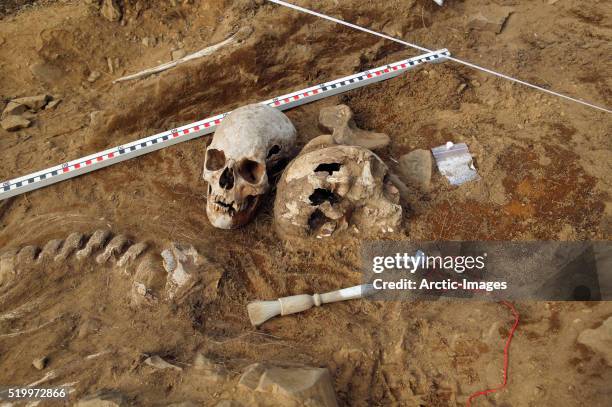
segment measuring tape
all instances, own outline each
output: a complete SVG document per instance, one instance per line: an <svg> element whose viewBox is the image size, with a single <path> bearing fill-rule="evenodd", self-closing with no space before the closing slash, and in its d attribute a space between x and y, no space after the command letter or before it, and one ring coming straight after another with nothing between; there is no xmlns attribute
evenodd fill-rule
<svg viewBox="0 0 612 407"><path fill-rule="evenodd" d="M212 133L230 111L209 118L109 149L27 175L0 183L0 200L34 190L136 157L182 142ZM280 109L282 111L324 98L395 77L421 64L442 62L451 55L448 50L442 49L348 76L271 99L260 103Z"/></svg>

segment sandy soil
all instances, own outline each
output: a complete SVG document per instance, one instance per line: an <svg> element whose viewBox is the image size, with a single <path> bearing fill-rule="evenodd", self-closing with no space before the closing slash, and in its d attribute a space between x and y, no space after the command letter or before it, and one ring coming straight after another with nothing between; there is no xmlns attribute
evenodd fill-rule
<svg viewBox="0 0 612 407"><path fill-rule="evenodd" d="M238 232L212 229L205 215L205 182L200 178L206 140L195 140L0 203L0 247L4 250L66 237L72 231L88 233L103 226L158 248L170 241L187 241L212 260L223 274L215 297L197 294L184 303L137 307L128 306L130 279L94 262L69 261L36 269L0 293L0 311L4 313L36 299L34 307L20 318L0 320L0 383L16 385L35 382L46 374L31 366L32 359L49 356L49 368L61 373L48 384L75 383L75 399L101 388L117 388L139 406L191 400L206 405L236 397L235 382L246 365L258 361L302 363L330 368L340 405L462 406L471 393L500 384L504 342L513 318L505 307L491 303L384 303L353 301L271 321L257 331L249 325L245 307L249 300L328 290L360 282L360 238L297 249L283 244L272 232L272 198L267 200L254 222ZM125 0L123 22L111 22L101 17L95 1L44 1L22 7L23 1L9 1L0 12L0 109L11 99L45 92L63 100L55 109L39 111L31 127L11 134L0 129L0 179L7 179L233 108L416 54L392 43L260 1L173 1ZM415 148L430 148L450 140L468 142L483 180L456 189L435 174L431 194L415 197L405 217L405 229L390 238L420 240L609 240L612 235L612 160L610 115L528 90L452 63L425 67L408 75L299 108L286 113L298 129L301 145L319 134L317 119L319 108L344 102L354 110L358 126L390 134L393 143L382 156L387 162ZM301 1L305 5L431 48L448 48L457 56L605 106L612 106L610 51L612 9L606 1L450 1L441 9L429 0L371 2ZM506 390L477 400L475 406L605 406L609 402L612 373L599 356L576 343L577 334L612 315L612 303L517 303L522 322L512 343L509 382ZM172 50L194 51L220 41L248 24L254 31L243 43L145 80L114 84L111 80L170 60ZM141 363L148 354L157 354L184 367L192 363L195 352L202 352L231 371L230 380L210 385L188 371L155 371ZM469 28L472 17L485 7L514 9L500 33ZM43 328L13 336L3 334L32 329L49 321ZM94 70L102 74L95 82L87 81ZM109 351L90 361L84 356Z"/></svg>

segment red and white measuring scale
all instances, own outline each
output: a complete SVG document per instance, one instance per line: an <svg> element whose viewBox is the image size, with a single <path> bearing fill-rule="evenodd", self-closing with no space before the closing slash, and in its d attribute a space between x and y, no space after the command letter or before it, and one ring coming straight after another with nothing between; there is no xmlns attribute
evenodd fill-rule
<svg viewBox="0 0 612 407"><path fill-rule="evenodd" d="M27 175L0 183L0 200L34 190L142 155L185 141L213 133L223 119L229 112L224 113L141 139L58 165ZM442 62L451 55L448 50L442 49L331 81L261 102L272 107L285 110L357 88L392 78L425 63L433 63Z"/></svg>

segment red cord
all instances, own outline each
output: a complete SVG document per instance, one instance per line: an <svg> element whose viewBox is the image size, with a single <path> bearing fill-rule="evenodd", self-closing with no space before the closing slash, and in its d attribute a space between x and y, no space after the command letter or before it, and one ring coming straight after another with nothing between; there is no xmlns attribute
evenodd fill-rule
<svg viewBox="0 0 612 407"><path fill-rule="evenodd" d="M514 323L511 329L504 348L504 356L503 379L503 383L495 388L477 392L471 395L467 400L466 407L470 407L473 399L479 396L488 394L496 392L505 388L507 384L508 373L509 355L509 350L512 339L516 330L518 326L520 317L514 306L510 303L506 301L502 301L501 303L510 309L515 319Z"/></svg>

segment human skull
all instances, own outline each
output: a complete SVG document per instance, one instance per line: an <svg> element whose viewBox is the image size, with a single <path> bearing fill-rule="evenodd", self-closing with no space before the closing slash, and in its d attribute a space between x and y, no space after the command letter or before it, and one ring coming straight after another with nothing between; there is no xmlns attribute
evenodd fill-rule
<svg viewBox="0 0 612 407"><path fill-rule="evenodd" d="M397 229L401 222L402 208L399 204L399 190L388 181L388 168L377 155L365 148L356 146L335 145L307 152L299 156L289 164L278 184L274 208L274 218L277 231L282 237L314 237L321 238L330 236L347 229L370 235L391 232Z"/></svg>
<svg viewBox="0 0 612 407"><path fill-rule="evenodd" d="M206 149L203 177L208 183L206 212L212 225L218 228L231 229L239 227L249 222L253 217L263 195L269 191L268 172L285 159L290 158L296 139L296 130L288 118L275 108L259 104L254 104L238 108L225 117L213 137L211 144Z"/></svg>

